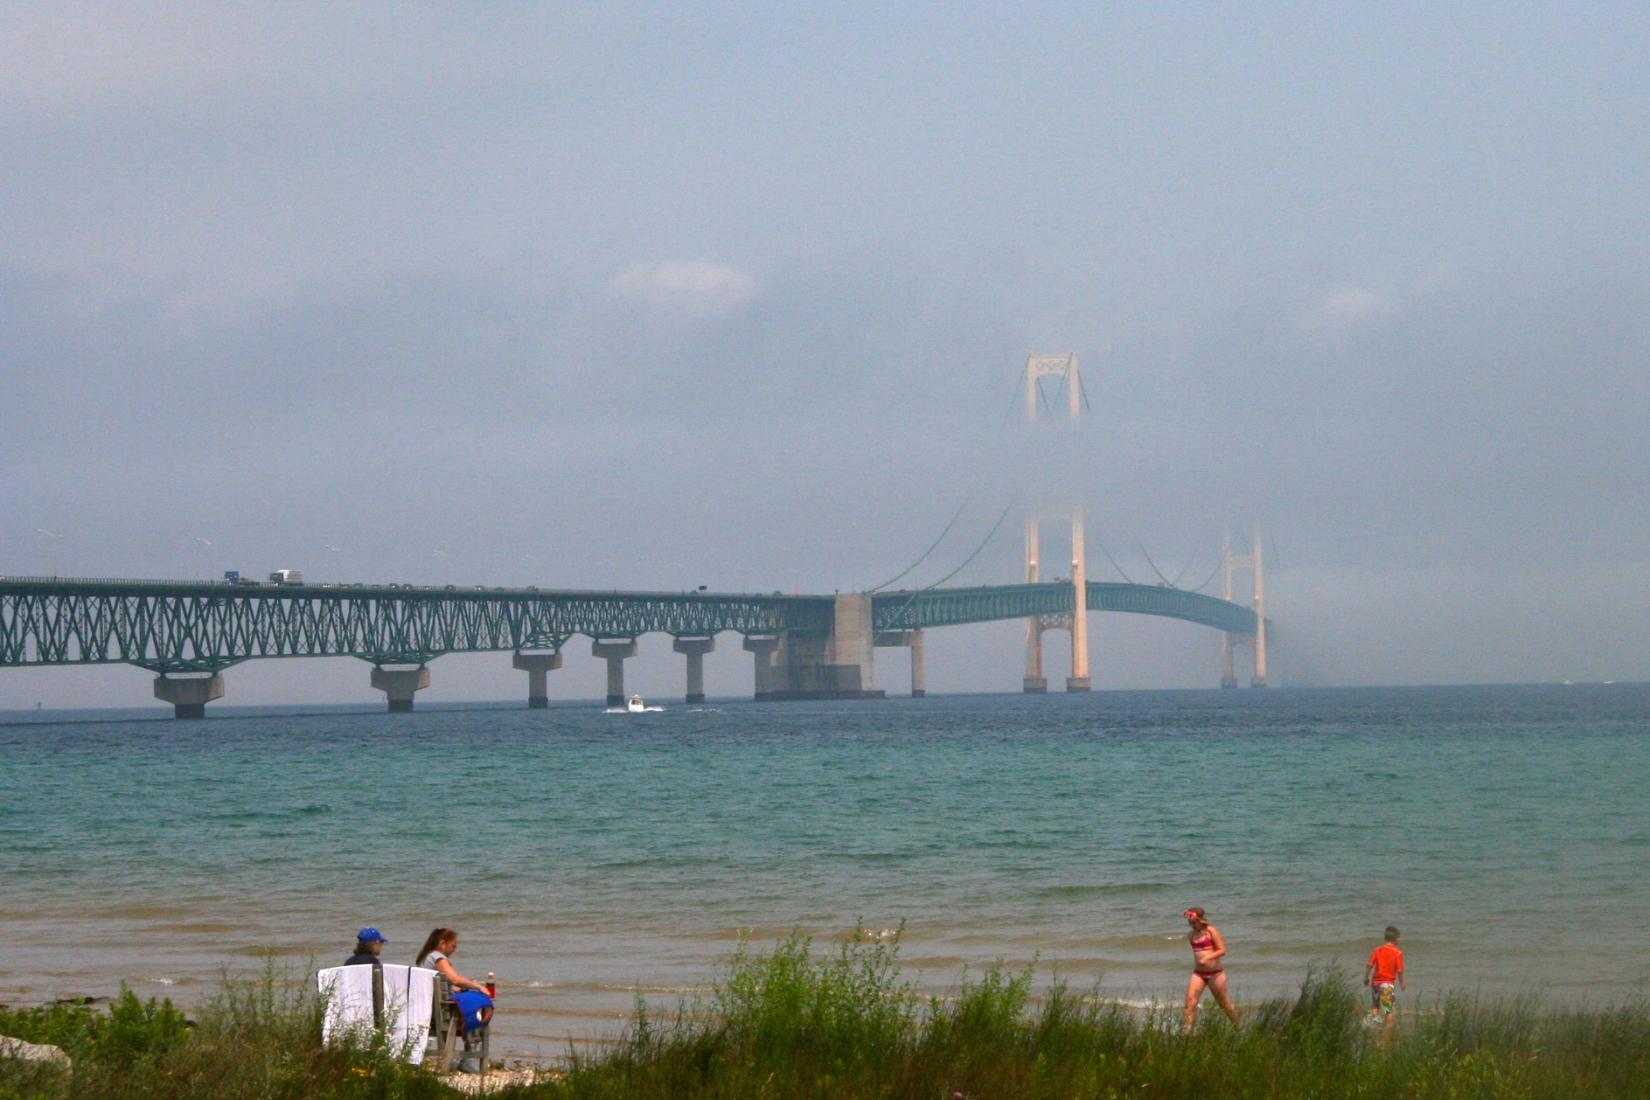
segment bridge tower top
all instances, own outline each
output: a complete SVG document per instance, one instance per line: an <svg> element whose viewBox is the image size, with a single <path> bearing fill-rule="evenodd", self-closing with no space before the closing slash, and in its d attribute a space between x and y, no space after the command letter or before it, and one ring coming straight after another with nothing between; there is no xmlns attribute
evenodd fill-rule
<svg viewBox="0 0 1650 1100"><path fill-rule="evenodd" d="M1050 416L1058 418L1058 403L1063 396L1067 409L1067 420L1076 423L1087 403L1081 380L1077 356L1071 353L1060 355L1041 355L1033 353L1027 356L1024 373L1023 386L1026 396L1026 417L1028 423L1037 423L1040 410L1046 409ZM1045 387L1044 381L1054 379L1053 386Z"/></svg>
<svg viewBox="0 0 1650 1100"><path fill-rule="evenodd" d="M1045 411L1048 418L1075 424L1088 406L1076 354L1045 355L1027 354L1022 385L1025 391L1027 425L1035 425ZM1067 686L1069 691L1087 691L1090 685L1087 618L1085 549L1082 508L1079 501L1071 500L1067 516L1071 532L1070 578L1073 590L1070 624L1072 643L1072 671ZM1041 633L1052 624L1036 617L1027 620L1026 692L1039 692L1047 688L1042 669ZM1040 515L1028 515L1025 530L1026 581L1034 583L1040 581Z"/></svg>

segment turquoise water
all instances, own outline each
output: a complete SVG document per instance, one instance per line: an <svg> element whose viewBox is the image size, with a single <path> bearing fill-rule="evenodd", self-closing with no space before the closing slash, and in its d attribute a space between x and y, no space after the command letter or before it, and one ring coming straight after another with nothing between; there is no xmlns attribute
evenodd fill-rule
<svg viewBox="0 0 1650 1100"><path fill-rule="evenodd" d="M497 1036L505 1050L551 1052L614 1032L637 994L668 1003L708 980L743 928L761 941L797 928L827 938L855 926L906 930L902 954L922 988L945 990L965 965L1033 961L1123 1000L1178 999L1189 963L1179 910L1201 903L1227 937L1233 989L1241 1001L1289 989L1314 962L1359 966L1387 922L1403 927L1413 995L1540 992L1557 1001L1619 1001L1641 995L1650 965L1631 939L1650 903L1645 874L1650 848L1650 686L1600 686L945 697L864 703L678 705L647 716L604 716L598 707L266 714L222 710L206 722L88 720L0 725L0 1003L113 990L121 980L189 1002L214 988L221 966L255 968L259 950L273 948L293 966L341 961L360 925L383 928L399 961L439 922L461 930L460 971L498 971L510 1017Z"/></svg>

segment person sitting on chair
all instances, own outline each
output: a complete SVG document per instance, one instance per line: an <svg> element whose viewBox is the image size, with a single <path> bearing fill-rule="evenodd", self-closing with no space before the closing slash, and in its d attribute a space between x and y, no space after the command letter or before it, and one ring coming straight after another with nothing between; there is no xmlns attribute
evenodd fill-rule
<svg viewBox="0 0 1650 1100"><path fill-rule="evenodd" d="M380 962L381 953L387 941L376 928L368 927L360 930L354 954L349 957L343 965L375 964Z"/></svg>
<svg viewBox="0 0 1650 1100"><path fill-rule="evenodd" d="M467 990L485 994L487 989L482 983L470 980L457 972L450 960L450 956L456 953L459 941L458 933L452 928L438 927L432 931L416 958L414 965L436 970L448 982L455 992Z"/></svg>
<svg viewBox="0 0 1650 1100"><path fill-rule="evenodd" d="M493 1001L483 984L470 980L457 972L449 959L458 947L458 934L453 928L437 927L430 935L415 960L415 965L436 970L450 985L453 1005L459 1016L459 1029L463 1037L465 1054L459 1063L460 1071L479 1072L483 1066L474 1049L476 1038L490 1022L494 1009ZM436 1008L439 1015L440 1004Z"/></svg>

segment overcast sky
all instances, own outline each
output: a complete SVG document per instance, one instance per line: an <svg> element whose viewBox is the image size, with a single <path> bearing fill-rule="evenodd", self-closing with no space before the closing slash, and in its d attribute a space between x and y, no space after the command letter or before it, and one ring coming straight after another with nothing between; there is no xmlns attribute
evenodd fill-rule
<svg viewBox="0 0 1650 1100"><path fill-rule="evenodd" d="M871 586L906 568L966 501L955 530L909 582L934 582L973 553L1015 491L1033 508L1075 484L1089 516L1090 577L1156 580L1144 556L1191 585L1215 567L1222 526L1267 532L1269 604L1297 684L1650 677L1650 68L1650 10L1642 5L933 6L172 5L5 4L0 15L0 573L164 577L295 567L318 579L832 592ZM1208 686L1216 676L1217 636L1187 625L1107 615L1093 624L1097 687ZM1093 410L1076 449L1051 444L1033 461L1009 417L1027 351L1077 353ZM1017 690L1022 632L1012 623L933 632L928 677L935 690ZM227 702L374 701L363 663L259 661L230 671ZM0 707L145 703L148 674L119 669L0 671ZM510 698L526 692L505 656L438 660L427 699ZM954 582L1012 582L1021 571L1018 514ZM663 637L645 639L631 682L653 696L680 693L681 668ZM749 661L729 635L706 664L712 692L749 692ZM599 694L601 669L578 639L553 695ZM904 659L883 653L881 686L901 686ZM1050 674L1064 676L1063 643L1051 637Z"/></svg>

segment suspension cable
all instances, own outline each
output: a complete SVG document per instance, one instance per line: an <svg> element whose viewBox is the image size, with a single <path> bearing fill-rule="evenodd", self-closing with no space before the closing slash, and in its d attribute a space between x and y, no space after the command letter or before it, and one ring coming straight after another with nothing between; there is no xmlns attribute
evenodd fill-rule
<svg viewBox="0 0 1650 1100"><path fill-rule="evenodd" d="M966 559L949 573L923 588L913 590L890 619L894 622L900 621L906 611L920 595L936 588L960 572L975 560L996 535L1019 499L1019 493L1015 492L995 523L982 541Z"/></svg>
<svg viewBox="0 0 1650 1100"><path fill-rule="evenodd" d="M930 585L922 591L931 590L955 576L975 560L995 536L1017 502L1019 495L1016 491L986 536L970 555L952 571Z"/></svg>
<svg viewBox="0 0 1650 1100"><path fill-rule="evenodd" d="M1119 575L1123 577L1124 581L1131 584L1135 583L1121 567L1103 543L1095 540L1097 545L1099 545L1104 555Z"/></svg>
<svg viewBox="0 0 1650 1100"><path fill-rule="evenodd" d="M1195 561L1195 551L1193 556L1188 558L1186 565L1179 571L1174 579L1170 582L1171 586L1178 587L1179 583L1190 570Z"/></svg>
<svg viewBox="0 0 1650 1100"><path fill-rule="evenodd" d="M868 590L873 593L883 590L908 575L922 564L942 542L954 527L971 501L971 496L964 500L940 533L915 561L895 576Z"/></svg>
<svg viewBox="0 0 1650 1100"><path fill-rule="evenodd" d="M1199 585L1188 591L1202 592L1219 574L1225 563L1222 561L1216 564L1215 568L1208 577Z"/></svg>
<svg viewBox="0 0 1650 1100"><path fill-rule="evenodd" d="M1165 574L1158 568L1141 541L1137 539L1137 545L1154 573L1159 577L1162 582L1170 587L1174 587L1173 583L1169 581Z"/></svg>

